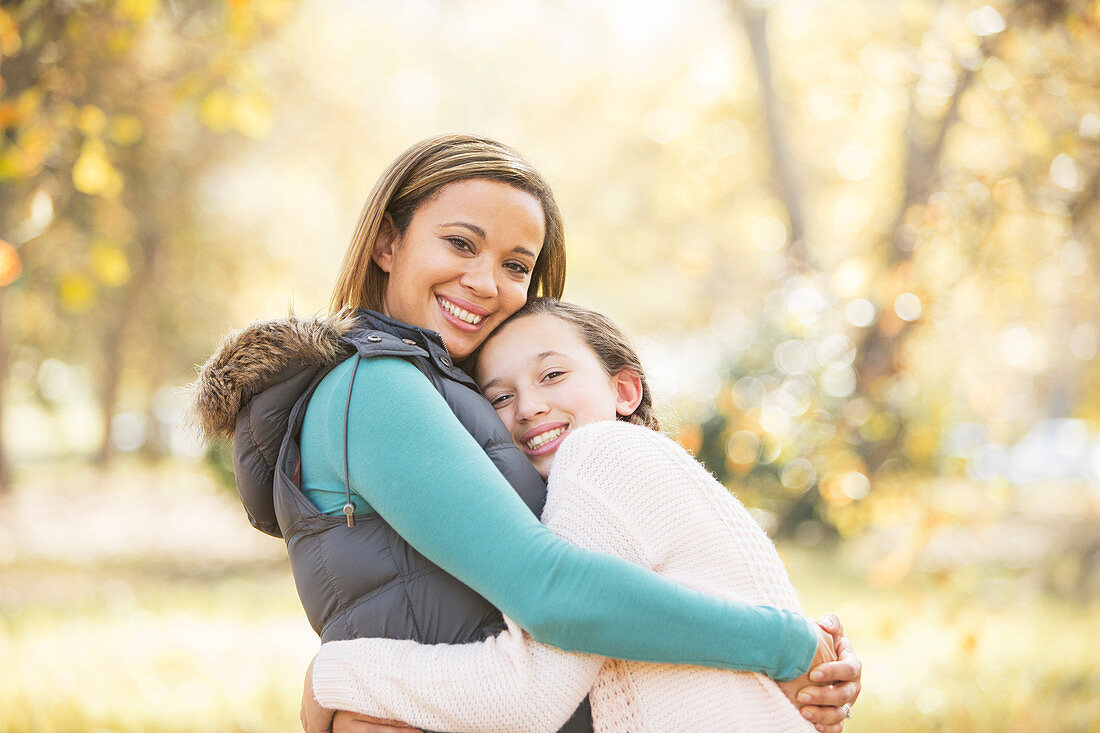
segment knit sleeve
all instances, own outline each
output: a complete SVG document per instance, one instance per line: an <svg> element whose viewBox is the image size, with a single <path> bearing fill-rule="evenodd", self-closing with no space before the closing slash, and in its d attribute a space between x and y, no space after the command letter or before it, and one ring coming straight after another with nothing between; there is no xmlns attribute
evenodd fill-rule
<svg viewBox="0 0 1100 733"><path fill-rule="evenodd" d="M794 678L809 668L817 638L804 616L775 608L740 604L687 589L623 559L581 549L563 540L538 522L421 373L402 359L380 358L363 362L352 390L349 430L351 487L413 547L497 606L539 641L564 649L632 660L690 664L761 672L776 679ZM343 405L318 426L334 445L343 437ZM337 476L342 475L342 464L328 467Z"/></svg>
<svg viewBox="0 0 1100 733"><path fill-rule="evenodd" d="M327 708L355 711L379 718L402 720L409 725L434 730L500 732L527 731L552 733L563 726L587 694L602 664L602 657L564 652L535 642L508 618L506 631L482 642L457 645L424 645L407 640L365 639L324 643L313 662L313 690L318 703Z"/></svg>

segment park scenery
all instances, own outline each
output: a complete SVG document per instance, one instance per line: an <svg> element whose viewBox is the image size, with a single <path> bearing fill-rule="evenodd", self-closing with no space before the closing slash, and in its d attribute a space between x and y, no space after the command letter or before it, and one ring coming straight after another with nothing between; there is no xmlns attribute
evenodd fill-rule
<svg viewBox="0 0 1100 733"><path fill-rule="evenodd" d="M566 298L611 314L633 336L658 398L661 423L740 499L775 540L809 615L837 612L864 665L862 692L846 731L1100 731L1100 148L1100 3L1093 0L409 0L21 0L0 9L0 731L296 731L304 669L319 645L301 610L282 542L251 529L233 486L231 445L201 443L188 418L189 385L224 333L255 320L322 313L361 204L387 162L417 140L447 132L479 133L517 147L545 174L563 207L569 260Z"/></svg>

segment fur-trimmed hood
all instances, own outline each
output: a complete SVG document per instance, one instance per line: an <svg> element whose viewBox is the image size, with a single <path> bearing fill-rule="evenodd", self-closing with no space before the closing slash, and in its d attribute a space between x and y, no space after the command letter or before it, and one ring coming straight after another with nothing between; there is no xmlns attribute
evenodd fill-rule
<svg viewBox="0 0 1100 733"><path fill-rule="evenodd" d="M200 369L198 378L192 386L191 418L207 441L232 437L238 412L249 399L272 384L286 377L288 370L297 372L304 368L315 369L333 364L350 355L354 349L341 338L356 327L357 320L353 312L319 319L303 319L292 316L285 319L257 322L225 336L213 354Z"/></svg>

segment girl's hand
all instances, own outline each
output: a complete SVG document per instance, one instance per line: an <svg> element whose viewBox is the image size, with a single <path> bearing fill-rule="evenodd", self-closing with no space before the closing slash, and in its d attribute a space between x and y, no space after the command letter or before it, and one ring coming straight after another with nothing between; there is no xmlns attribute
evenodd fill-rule
<svg viewBox="0 0 1100 733"><path fill-rule="evenodd" d="M405 727L403 723L397 721L376 719L365 715L344 711L338 711L334 716L332 733L423 733L418 729Z"/></svg>
<svg viewBox="0 0 1100 733"><path fill-rule="evenodd" d="M312 661L305 675L303 694L300 712L300 722L305 733L423 733L417 729L405 727L403 723L397 721L377 719L362 714L345 711L336 711L324 708L315 699L312 686Z"/></svg>
<svg viewBox="0 0 1100 733"><path fill-rule="evenodd" d="M313 664L311 660L306 671L306 680L301 691L301 709L298 713L298 718L301 722L301 729L307 733L332 733L332 716L336 711L321 707L321 705L313 695Z"/></svg>
<svg viewBox="0 0 1100 733"><path fill-rule="evenodd" d="M335 711L323 708L315 699L312 684L312 660L305 675L300 712L300 722L305 733L331 733L334 715Z"/></svg>
<svg viewBox="0 0 1100 733"><path fill-rule="evenodd" d="M851 643L844 634L842 624L834 614L827 614L818 620L819 627L833 636L835 643L836 660L819 663L816 658L809 673L810 684L797 690L794 702L803 714L823 733L841 733L843 724L860 693L862 664L855 654Z"/></svg>

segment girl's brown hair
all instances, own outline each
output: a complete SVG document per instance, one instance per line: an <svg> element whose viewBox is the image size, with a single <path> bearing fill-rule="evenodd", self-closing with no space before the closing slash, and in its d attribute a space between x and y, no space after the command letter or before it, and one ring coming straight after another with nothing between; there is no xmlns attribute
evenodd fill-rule
<svg viewBox="0 0 1100 733"><path fill-rule="evenodd" d="M550 297L530 298L526 304L498 327L495 332L499 332L510 323L524 317L544 314L556 317L574 326L581 335L586 344L597 357L608 375L613 376L625 369L635 372L639 378L642 390L641 402L633 413L626 416L619 415L618 419L660 431L660 425L655 413L652 394L639 358L624 332L608 317L595 311ZM480 353L480 347L471 358L471 363L475 363ZM485 343L492 339L491 334Z"/></svg>
<svg viewBox="0 0 1100 733"><path fill-rule="evenodd" d="M374 246L388 214L400 234L404 232L417 209L448 184L467 179L487 179L506 183L532 195L541 203L545 221L544 243L532 272L528 296L545 295L559 298L563 290L566 271L564 229L560 210L549 186L539 173L515 150L490 139L466 135L444 135L421 141L405 151L394 160L375 185L362 209L352 240L344 256L330 302L330 311L334 313L361 308L380 310L387 280L386 273L372 260Z"/></svg>

